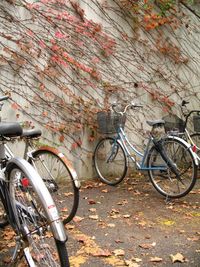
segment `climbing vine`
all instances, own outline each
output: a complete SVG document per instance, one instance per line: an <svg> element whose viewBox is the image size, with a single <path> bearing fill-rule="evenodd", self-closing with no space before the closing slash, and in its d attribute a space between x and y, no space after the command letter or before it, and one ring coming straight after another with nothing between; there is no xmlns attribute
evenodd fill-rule
<svg viewBox="0 0 200 267"><path fill-rule="evenodd" d="M113 101L135 100L143 103L145 107L141 113L140 119L135 116L129 119L129 127L134 128L139 133L144 127L144 117L153 117L159 111L160 113L169 112L184 97L194 98L194 104L199 104L198 96L200 60L198 39L200 34L199 19L186 5L174 0L139 1L127 0L89 0L82 0L81 4L74 0L38 0L33 1L11 0L2 0L0 4L0 17L2 28L0 32L0 87L3 93L10 93L12 100L12 107L15 111L17 121L24 121L30 128L38 124L49 131L45 138L51 139L49 132L53 134L55 142L62 145L71 151L79 147L84 151L89 152L86 143L95 140L96 128L96 111L103 109L107 109ZM86 141L83 134L86 130Z"/></svg>

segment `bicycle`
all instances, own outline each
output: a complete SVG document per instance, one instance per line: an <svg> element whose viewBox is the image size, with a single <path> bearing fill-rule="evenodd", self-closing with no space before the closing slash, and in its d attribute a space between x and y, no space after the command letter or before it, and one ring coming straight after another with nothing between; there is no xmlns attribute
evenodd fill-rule
<svg viewBox="0 0 200 267"><path fill-rule="evenodd" d="M191 191L195 184L197 176L197 170L198 162L195 154L192 150L192 147L185 141L179 137L175 136L162 135L164 123L164 120L146 121L153 128L149 134L147 145L143 152L139 151L129 140L124 130L126 118L126 113L128 109L135 109L143 106L132 103L127 105L126 105L123 111L119 111L115 108L119 105L114 103L111 107L113 111L108 113L102 111L97 114L97 119L99 126L100 133L106 134L115 133L113 137L105 137L99 141L95 149L93 157L94 165L99 178L103 182L110 185L116 185L123 180L127 173L129 159L133 162L138 170L143 171L147 171L151 182L156 190L162 195L168 198L179 198L184 196ZM140 162L137 158L136 157L140 158Z"/></svg>
<svg viewBox="0 0 200 267"><path fill-rule="evenodd" d="M25 143L24 156L23 156L38 172L42 178L51 194L56 205L58 209L61 213L64 225L72 220L76 213L78 208L79 202L79 196L80 182L78 178L77 174L73 167L71 163L66 157L63 153L56 149L48 146L41 146L36 148L36 143L42 135L41 131L37 129L33 129L29 130L24 130L20 138ZM14 157L14 155L9 147L5 144L6 151L6 155L8 159ZM2 107L1 104L0 111ZM1 227L1 220L0 225Z"/></svg>
<svg viewBox="0 0 200 267"><path fill-rule="evenodd" d="M10 159L6 159L5 143L22 134L22 127L17 123L4 123L0 122L0 195L1 203L6 213L6 219L16 233L16 244L10 263L14 264L24 259L27 265L31 267L38 266L44 267L45 266L56 266L69 267L69 261L66 246L67 237L65 231L64 226L54 202L42 179L30 163L23 159L14 157ZM4 98L0 98L1 102Z"/></svg>
<svg viewBox="0 0 200 267"><path fill-rule="evenodd" d="M183 100L180 106L181 113L182 115L182 119L180 118L176 115L168 115L162 118L165 120L165 131L170 133L174 135L175 134L180 136L193 146L193 150L197 155L198 160L200 161L200 110L192 110L188 111L186 107L189 103L189 101L187 101ZM191 134L188 125L189 118L191 118L193 114L197 114L193 116L193 126L194 132L192 133Z"/></svg>

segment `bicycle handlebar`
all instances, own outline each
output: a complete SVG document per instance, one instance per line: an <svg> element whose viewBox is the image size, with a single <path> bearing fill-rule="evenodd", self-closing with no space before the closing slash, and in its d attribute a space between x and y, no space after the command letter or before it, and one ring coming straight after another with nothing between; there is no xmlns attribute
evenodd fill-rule
<svg viewBox="0 0 200 267"><path fill-rule="evenodd" d="M0 98L0 102L5 100L9 99L9 96L7 95L2 96Z"/></svg>
<svg viewBox="0 0 200 267"><path fill-rule="evenodd" d="M114 108L118 105L117 103L113 103L112 106L111 105L113 111L119 114L124 115L130 107L132 109L139 107L143 107L143 105L137 104L136 104L132 102L132 103L129 104L125 106L124 110L122 111L118 111Z"/></svg>

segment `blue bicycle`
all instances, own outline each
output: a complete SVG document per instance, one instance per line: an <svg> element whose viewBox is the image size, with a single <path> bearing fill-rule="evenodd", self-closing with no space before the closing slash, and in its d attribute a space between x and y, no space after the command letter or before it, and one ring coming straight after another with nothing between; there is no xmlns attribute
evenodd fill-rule
<svg viewBox="0 0 200 267"><path fill-rule="evenodd" d="M146 121L152 128L151 132L150 132L145 150L141 152L129 141L124 130L126 118L126 113L128 109L135 109L143 106L132 103L125 106L122 111L119 111L119 104L112 104L112 112L99 112L97 118L99 126L101 132L106 134L117 133L113 136L109 136L105 137L99 141L95 149L93 158L96 171L101 181L110 185L115 185L121 182L127 174L129 158L133 162L139 171L147 171L151 182L156 190L162 195L168 198L179 198L184 196L190 192L194 186L197 178L198 161L196 155L193 151L193 147L181 138L180 137L167 135L163 132L165 120Z"/></svg>

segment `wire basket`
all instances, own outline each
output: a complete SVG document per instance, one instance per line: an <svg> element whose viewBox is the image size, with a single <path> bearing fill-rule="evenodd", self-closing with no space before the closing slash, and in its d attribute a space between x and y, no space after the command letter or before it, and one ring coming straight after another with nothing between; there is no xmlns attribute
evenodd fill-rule
<svg viewBox="0 0 200 267"><path fill-rule="evenodd" d="M165 132L176 131L180 132L184 132L185 128L184 130L184 121L181 119L176 115L170 115L172 114L168 115L164 117L163 118L164 122L165 121L164 129L165 127Z"/></svg>
<svg viewBox="0 0 200 267"><path fill-rule="evenodd" d="M193 115L193 119L194 131L196 132L200 132L200 115L195 115L194 117Z"/></svg>
<svg viewBox="0 0 200 267"><path fill-rule="evenodd" d="M111 134L116 133L118 128L120 127L124 128L126 120L126 116L124 114L122 117L122 115L111 112L110 112L101 111L97 113L97 121L99 128L99 132L105 134Z"/></svg>

